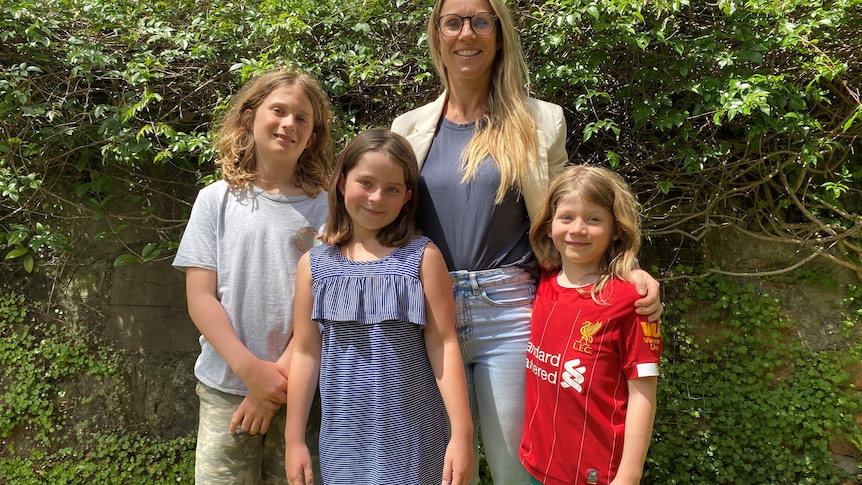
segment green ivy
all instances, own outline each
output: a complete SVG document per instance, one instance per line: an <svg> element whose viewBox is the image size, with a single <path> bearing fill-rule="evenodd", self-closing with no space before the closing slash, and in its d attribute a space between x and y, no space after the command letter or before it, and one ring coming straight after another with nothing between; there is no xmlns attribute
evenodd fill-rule
<svg viewBox="0 0 862 485"><path fill-rule="evenodd" d="M63 318L51 318L17 292L0 287L0 430L0 439L4 445L0 453L0 475L5 483L32 484L136 483L141 484L190 483L193 475L194 437L184 437L169 441L162 441L123 429L117 377L117 357L109 348L92 342L92 338ZM69 415L76 407L91 403L93 399L99 399L113 416L114 426L88 421L70 422ZM94 387L88 396L66 391L64 385L85 378Z"/></svg>
<svg viewBox="0 0 862 485"><path fill-rule="evenodd" d="M17 427L26 426L39 442L50 444L52 435L60 430L65 424L53 419L55 403L60 392L56 384L63 379L75 377L81 372L101 378L109 376L116 365L102 351L92 352L82 341L67 334L63 334L50 322L29 318L31 311L27 308L23 295L4 291L0 296L0 364L3 370L4 389L0 395L0 438L9 438Z"/></svg>
<svg viewBox="0 0 862 485"><path fill-rule="evenodd" d="M0 284L45 279L64 282L76 266L65 260L71 252L115 241L125 244L122 254L111 254L115 265L171 258L197 185L213 180L213 127L229 98L250 75L275 66L294 66L318 76L333 101L336 149L352 134L369 126L387 126L395 115L435 97L440 87L427 52L426 23L428 0L318 0L195 2L172 0L5 0L0 11ZM862 213L859 87L862 83L862 0L811 1L596 0L509 1L521 33L536 96L563 105L569 130L567 148L573 160L609 164L625 176L644 204L646 235L659 237L671 234L699 242L706 232L733 225L767 239L787 240L862 275L858 214ZM839 481L824 449L824 437L839 434L858 441L858 430L847 428L859 405L848 389L842 358L859 359L859 349L813 354L800 347L776 302L730 280L712 277L686 286L666 313L667 361L659 419L647 478L653 483L797 483ZM79 373L107 382L114 366L108 352L82 337L88 330L57 333L54 324L63 317L30 305L17 321L23 299L10 292L2 302L0 439L49 440L26 458L4 450L2 472L18 478L17 465L48 472L74 464L126 473L73 448L48 460L59 434L72 432L64 419L59 385ZM851 288L845 332L858 332L860 292ZM157 445L130 435L131 442L113 441L109 448L144 450ZM792 278L827 285L828 277L804 266ZM124 236L147 232L153 239L126 243ZM705 323L693 318L701 309L710 317ZM699 275L700 266L681 269L688 275ZM656 267L655 275L678 271Z"/></svg>
<svg viewBox="0 0 862 485"><path fill-rule="evenodd" d="M437 96L440 87L428 55L425 22L431 5L421 0L303 0L217 3L164 0L149 2L91 0L8 0L0 8L0 197L12 216L0 220L0 252L8 272L23 266L27 273L52 262L76 246L64 221L89 217L107 227L102 235L113 238L140 227L158 233L154 240L131 243L115 264L171 258L188 206L188 188L213 178L213 121L239 84L263 69L290 65L318 76L330 96L335 113L336 149L354 133L370 126L387 126L395 115ZM846 264L860 268L856 215L860 211L858 151L862 125L853 86L859 86L861 0L843 0L815 5L806 0L733 2L692 0L545 0L511 2L538 97L563 105L570 130L567 147L574 160L606 163L623 173L646 199L647 234L681 233L693 238L719 220L744 218L742 224L768 236L805 243L807 250L818 251L825 236ZM160 200L177 209L171 213L155 210Z"/></svg>
<svg viewBox="0 0 862 485"><path fill-rule="evenodd" d="M168 441L157 441L134 433L124 434L96 435L74 448L62 448L53 453L46 454L35 452L27 457L0 458L0 472L7 482L23 485L60 484L82 484L101 483L159 485L171 483L193 483L195 439L191 438L179 438Z"/></svg>
<svg viewBox="0 0 862 485"><path fill-rule="evenodd" d="M705 279L689 282L674 292L663 320L664 355L653 444L649 453L644 483L667 484L797 484L844 483L853 479L834 465L828 446L830 440L840 436L857 445L862 444L862 434L855 418L862 413L862 396L852 387L848 370L861 360L860 346L840 351L810 352L799 342L778 301L758 292L754 285L731 280L721 276L711 276Z"/></svg>

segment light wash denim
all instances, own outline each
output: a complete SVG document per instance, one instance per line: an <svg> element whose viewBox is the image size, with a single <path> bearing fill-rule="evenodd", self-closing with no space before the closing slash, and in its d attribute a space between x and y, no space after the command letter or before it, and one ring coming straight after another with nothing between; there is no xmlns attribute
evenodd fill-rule
<svg viewBox="0 0 862 485"><path fill-rule="evenodd" d="M463 356L474 427L474 445L478 444L478 434L481 430L484 452L495 485L529 485L530 477L519 461L518 454L523 431L525 407L525 374L526 350L530 332L530 318L536 288L534 279L528 272L516 267L479 271L454 271L450 273L454 288L456 311L456 326ZM471 483L478 483L478 458Z"/></svg>

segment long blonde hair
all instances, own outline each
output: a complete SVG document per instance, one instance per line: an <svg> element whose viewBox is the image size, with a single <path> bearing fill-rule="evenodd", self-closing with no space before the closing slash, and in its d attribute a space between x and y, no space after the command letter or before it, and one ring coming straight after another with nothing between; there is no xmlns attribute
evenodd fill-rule
<svg viewBox="0 0 862 485"><path fill-rule="evenodd" d="M500 0L489 0L492 11L497 17L495 32L502 46L497 52L492 68L491 84L485 114L477 121L474 135L463 151L461 161L464 172L463 181L472 180L477 173L481 161L489 156L495 161L501 176L501 181L496 194L495 203L501 203L509 188L520 185L525 174L530 166L538 162L537 123L527 104L529 80L528 69L511 13ZM449 89L448 73L440 54L437 20L441 13L444 0L436 0L427 24L427 35L433 63L445 90Z"/></svg>
<svg viewBox="0 0 862 485"><path fill-rule="evenodd" d="M257 109L266 97L278 88L296 86L309 100L313 108L313 123L311 145L303 151L296 165L292 182L310 196L317 196L327 185L331 171L332 149L330 130L331 113L327 98L315 79L306 74L290 70L272 70L250 80L234 95L224 116L216 139L219 154L216 163L221 169L222 177L232 189L245 189L258 175L258 162L255 152L253 125Z"/></svg>
<svg viewBox="0 0 862 485"><path fill-rule="evenodd" d="M557 206L563 198L577 195L611 212L620 233L619 237L611 242L600 264L600 278L591 290L593 300L597 301L608 281L613 277L628 280L641 245L640 214L637 201L622 177L606 168L598 166L576 165L566 169L553 180L536 217L531 223L530 240L535 257L543 269L549 271L559 270L562 266L561 255L548 235Z"/></svg>

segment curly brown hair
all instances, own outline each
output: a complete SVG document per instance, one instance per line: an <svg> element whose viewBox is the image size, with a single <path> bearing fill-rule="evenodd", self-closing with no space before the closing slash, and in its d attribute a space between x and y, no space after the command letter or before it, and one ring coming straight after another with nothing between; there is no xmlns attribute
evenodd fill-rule
<svg viewBox="0 0 862 485"><path fill-rule="evenodd" d="M258 163L255 152L253 132L253 124L257 109L268 95L280 87L297 86L311 102L314 112L311 145L302 152L293 175L293 183L310 196L317 196L327 186L331 172L332 146L330 127L332 115L327 97L315 79L307 74L285 69L270 70L248 81L232 98L229 107L221 121L221 125L216 138L218 153L216 164L220 167L223 179L234 189L245 189L258 175Z"/></svg>

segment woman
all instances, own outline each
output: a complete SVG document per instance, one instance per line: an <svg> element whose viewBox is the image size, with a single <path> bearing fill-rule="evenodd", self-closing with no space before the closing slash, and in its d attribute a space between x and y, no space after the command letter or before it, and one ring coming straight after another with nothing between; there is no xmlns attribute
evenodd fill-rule
<svg viewBox="0 0 862 485"><path fill-rule="evenodd" d="M528 238L530 218L538 210L550 180L567 162L565 148L566 130L562 107L527 97L527 67L510 13L499 0L437 0L427 25L430 52L445 91L436 101L395 118L391 130L405 136L413 147L420 165L419 208L418 222L423 231L443 252L455 288L457 327L464 360L476 442L480 425L485 454L495 484L527 484L530 478L517 459L523 426L526 347L537 269ZM658 319L662 307L658 300L658 283L639 269L634 278L641 294L650 293L638 303L638 312ZM472 482L478 482L478 464Z"/></svg>

